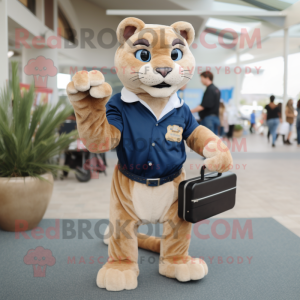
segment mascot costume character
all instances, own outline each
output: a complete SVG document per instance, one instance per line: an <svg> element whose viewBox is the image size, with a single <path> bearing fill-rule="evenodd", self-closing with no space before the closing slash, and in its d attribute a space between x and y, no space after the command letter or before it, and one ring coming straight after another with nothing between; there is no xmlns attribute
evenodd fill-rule
<svg viewBox="0 0 300 300"><path fill-rule="evenodd" d="M193 258L188 254L192 224L178 217L178 184L185 179L185 172L182 166L186 159L184 139L191 149L206 158L204 164L211 171L226 172L232 163L232 158L228 149L217 136L205 127L199 126L184 101L177 96L177 91L189 81L195 68L195 60L189 48L194 39L194 30L191 24L184 22L177 22L170 26L144 24L142 20L135 18L126 18L117 27L117 37L120 45L115 54L115 64L118 76L124 86L121 92L111 98L112 88L105 80L103 74L98 71L78 71L67 86L68 97L74 108L80 137L90 152L100 153L116 148L118 159L118 165L113 174L110 201L110 222L104 242L108 244L109 261L99 270L96 280L98 287L113 291L136 289L139 272L138 261L138 247L160 253L159 266L159 274L183 282L202 279L209 272L206 263L198 258ZM152 237L137 233L137 227L143 223L163 223L163 234L161 238Z"/></svg>

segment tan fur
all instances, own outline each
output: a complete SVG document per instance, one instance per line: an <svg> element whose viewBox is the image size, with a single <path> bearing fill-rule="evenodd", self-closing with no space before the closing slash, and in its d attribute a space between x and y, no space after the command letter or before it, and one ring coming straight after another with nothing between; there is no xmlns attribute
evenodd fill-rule
<svg viewBox="0 0 300 300"><path fill-rule="evenodd" d="M207 265L201 259L194 259L188 254L192 225L178 217L178 187L180 182L185 179L185 171L174 180L159 187L149 187L131 180L124 175L116 168L113 175L110 200L110 225L107 231L108 235L104 240L109 244L108 248L109 260L98 272L96 282L99 287L112 291L129 290L137 287L137 278L139 274L138 261L138 246L156 252L160 253L159 273L170 278L175 278L180 281L198 280L204 277L208 271ZM121 44L115 55L115 64L118 70L118 76L126 88L137 95L142 100L147 103L158 119L171 95L190 80L181 75L193 76L195 61L188 47L194 39L194 30L190 24L185 22L178 22L170 26L148 25L136 18L127 18L118 25L117 36ZM92 152L105 152L117 146L121 138L121 133L117 128L109 124L106 118L106 110L105 106L111 95L112 89L104 80L104 76L98 71L87 72L83 71L75 74L67 89L68 96L75 110L79 134L87 148ZM188 146L201 155L208 157L205 162L208 167L221 172L227 170L227 164L233 163L231 156L225 145L209 130L199 125L187 139ZM163 235L161 239L137 233L138 226L150 220L141 220L144 215L143 206L147 201L151 201L151 205L162 205L156 215L149 212L151 222L163 222ZM152 71L159 67L171 67L173 73L165 80L159 75L152 73L146 74L145 63L138 60L134 57L134 52L145 46L131 46L135 41L142 38L149 40L152 59L147 65ZM181 48L184 57L176 63L170 59L170 53L173 48ZM146 82L159 82L170 80L171 88L156 89ZM184 42L185 46L169 47L177 37ZM143 70L143 76L136 72ZM191 71L186 73L179 69ZM133 81L133 76L139 79Z"/></svg>
<svg viewBox="0 0 300 300"><path fill-rule="evenodd" d="M104 80L103 76L98 70L96 75L94 70L90 72L79 72L74 75L72 83L71 81L67 88L67 92L75 112L79 135L87 149L92 152L97 153L106 152L116 147L119 143L121 136L120 131L114 126L109 124L106 118L106 111L105 106L112 92L110 85L106 83L101 84ZM79 92L84 89L81 85L81 83L84 87L89 89L89 92ZM102 99L95 99L94 96L98 96ZM93 86L93 84L99 84L100 81L100 86ZM88 79L91 74L92 80ZM96 76L98 74L98 81L96 77ZM76 94L75 91L79 91Z"/></svg>
<svg viewBox="0 0 300 300"><path fill-rule="evenodd" d="M149 236L145 234L140 234L138 237L138 247L141 248L152 251L153 252L160 253L160 247L161 239L153 236Z"/></svg>
<svg viewBox="0 0 300 300"><path fill-rule="evenodd" d="M118 49L115 56L115 65L118 71L118 76L127 89L136 94L146 93L156 98L165 97L169 97L190 80L185 77L192 77L195 69L195 60L188 46L190 44L180 34L177 25L171 26L156 26L144 24L137 28L134 34L126 40L120 38L121 45ZM169 67L173 68L173 72L177 83L168 88L160 89L160 91L147 85L143 82L148 77L152 77L157 80L163 81L161 76L154 74L156 67ZM151 62L145 63L136 59L134 53L139 49L149 49L151 52ZM179 48L183 53L183 58L175 62L171 59L170 54L173 48ZM190 23L180 22L181 30L184 26L188 32L189 42L194 39L194 31ZM151 47L139 46L132 46L135 41L142 38L149 41ZM127 18L121 22L118 28L117 33L121 30L123 21L128 26L137 22L135 18ZM173 41L178 37L186 46L179 45L171 46ZM139 74L140 80L133 80L135 75L140 71L144 74ZM142 68L146 66L146 71Z"/></svg>
<svg viewBox="0 0 300 300"><path fill-rule="evenodd" d="M232 157L230 152L227 146L212 132L204 126L198 126L187 139L187 145L193 150L199 154L207 158L204 163L208 169L212 171L225 172L229 170L232 166Z"/></svg>
<svg viewBox="0 0 300 300"><path fill-rule="evenodd" d="M186 33L187 35L187 41L188 45L191 45L194 39L195 33L194 28L192 26L188 26L191 24L184 22L180 22L182 21L178 22L177 22L171 25L171 27L175 29L175 31L179 34L181 34L182 31Z"/></svg>
<svg viewBox="0 0 300 300"><path fill-rule="evenodd" d="M160 252L160 274L183 281L191 280L195 280L198 275L200 280L205 274L201 266L195 267L193 264L184 270L184 276L177 269L181 269L183 264L188 264L192 259L188 254L192 225L178 217L178 202L177 197L164 217L162 221L164 225L163 230L163 234L161 239L137 233L137 229L143 222L136 216L132 196L135 183L124 175L116 168L113 177L110 202L110 225L111 223L108 253L111 261L122 261L126 260L127 264L121 264L120 271L124 271L124 266L129 270L135 271L137 278L138 274L137 267L138 255L137 246L145 249ZM99 271L98 278L104 278L101 282L106 282L106 277L110 274L104 275L105 270L112 267L110 261L103 266L104 270ZM172 182L178 195L178 187L180 182L185 179L185 171ZM126 224L125 231L116 230ZM118 287L123 284L122 275ZM103 287L110 288L106 285L98 284L99 287ZM198 274L194 269L199 270ZM164 184L162 187L168 188ZM202 262L203 266L206 263Z"/></svg>

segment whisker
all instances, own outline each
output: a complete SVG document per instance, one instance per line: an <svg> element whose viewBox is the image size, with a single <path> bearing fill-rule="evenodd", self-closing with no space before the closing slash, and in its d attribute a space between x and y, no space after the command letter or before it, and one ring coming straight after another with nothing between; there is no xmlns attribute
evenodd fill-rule
<svg viewBox="0 0 300 300"><path fill-rule="evenodd" d="M141 72L132 72L130 74L138 73L141 74L145 74Z"/></svg>
<svg viewBox="0 0 300 300"><path fill-rule="evenodd" d="M139 77L139 75L136 75L130 78L131 79L137 77Z"/></svg>
<svg viewBox="0 0 300 300"><path fill-rule="evenodd" d="M144 78L145 77L140 77L142 78L137 78L133 80L131 81L133 81Z"/></svg>
<svg viewBox="0 0 300 300"><path fill-rule="evenodd" d="M183 75L180 77L184 77L190 79L192 78L185 76L184 76Z"/></svg>

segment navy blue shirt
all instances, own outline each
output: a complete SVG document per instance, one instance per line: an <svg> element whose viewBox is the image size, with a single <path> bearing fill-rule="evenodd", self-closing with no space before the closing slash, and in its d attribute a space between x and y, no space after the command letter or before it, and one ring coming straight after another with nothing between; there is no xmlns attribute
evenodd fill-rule
<svg viewBox="0 0 300 300"><path fill-rule="evenodd" d="M120 165L133 174L147 178L162 178L180 170L186 159L186 155L184 142L199 125L191 113L189 108L185 103L181 102L180 107L174 108L157 121L153 113L139 101L129 103L125 102L121 99L121 92L112 97L106 105L106 114L108 122L120 130L121 134L121 139L119 144L116 149ZM167 127L170 125L177 125L183 129L181 142L166 140Z"/></svg>

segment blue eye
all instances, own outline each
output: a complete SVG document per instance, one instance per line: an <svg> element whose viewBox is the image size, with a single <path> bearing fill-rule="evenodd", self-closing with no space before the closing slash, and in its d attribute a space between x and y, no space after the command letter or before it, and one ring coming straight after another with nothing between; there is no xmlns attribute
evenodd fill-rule
<svg viewBox="0 0 300 300"><path fill-rule="evenodd" d="M181 59L183 55L182 51L180 49L176 48L177 49L173 49L171 53L171 57L173 61L177 61Z"/></svg>
<svg viewBox="0 0 300 300"><path fill-rule="evenodd" d="M138 50L135 54L135 57L141 61L145 62L149 62L151 59L151 55L149 51L144 49L140 49L142 50Z"/></svg>

